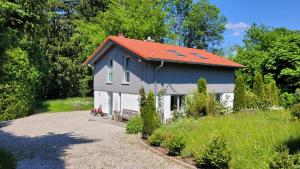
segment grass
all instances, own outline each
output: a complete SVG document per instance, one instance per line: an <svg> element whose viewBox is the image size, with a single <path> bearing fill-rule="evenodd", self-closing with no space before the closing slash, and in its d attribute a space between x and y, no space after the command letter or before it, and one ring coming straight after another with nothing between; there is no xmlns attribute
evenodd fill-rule
<svg viewBox="0 0 300 169"><path fill-rule="evenodd" d="M47 112L64 112L80 110L89 110L93 108L93 98L91 97L83 98L79 97L75 97L73 98L60 99L52 100L48 100L40 103L37 107L35 111L36 113Z"/></svg>
<svg viewBox="0 0 300 169"><path fill-rule="evenodd" d="M300 120L291 120L292 118L289 112L283 111L269 111L271 112L247 113L241 113L218 117L206 117L199 119L184 119L183 121L171 123L159 128L157 132L160 132L167 135L170 134L184 133L187 138L187 144L181 155L185 157L193 156L195 152L202 151L210 140L215 135L224 135L229 141L229 146L231 153L232 159L230 163L230 168L241 168L245 169L260 168L268 168L268 163L273 153L274 146L284 143L290 148L292 152L299 151L300 145Z"/></svg>
<svg viewBox="0 0 300 169"><path fill-rule="evenodd" d="M0 148L0 169L15 169L16 167L16 161L11 154L6 151L5 150Z"/></svg>

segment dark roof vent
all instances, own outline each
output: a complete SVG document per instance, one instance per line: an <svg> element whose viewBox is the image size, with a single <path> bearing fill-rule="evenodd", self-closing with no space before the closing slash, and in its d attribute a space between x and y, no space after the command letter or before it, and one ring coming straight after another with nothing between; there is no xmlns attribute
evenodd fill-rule
<svg viewBox="0 0 300 169"><path fill-rule="evenodd" d="M191 54L201 59L208 59L208 58L198 53L196 53L192 52Z"/></svg>
<svg viewBox="0 0 300 169"><path fill-rule="evenodd" d="M187 56L183 54L179 52L178 52L175 50L168 50L168 52L170 52L178 56L186 57L184 56Z"/></svg>

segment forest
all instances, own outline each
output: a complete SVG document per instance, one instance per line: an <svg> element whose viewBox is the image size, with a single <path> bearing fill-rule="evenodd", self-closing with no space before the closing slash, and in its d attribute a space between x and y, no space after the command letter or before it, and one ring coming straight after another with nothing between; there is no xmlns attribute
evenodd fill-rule
<svg viewBox="0 0 300 169"><path fill-rule="evenodd" d="M83 62L108 35L124 34L127 38L144 39L150 37L158 42L166 43L195 48L204 49L224 57L224 50L221 46L227 20L218 7L206 0L200 0L196 2L189 0L48 0L0 0L0 121L23 117L32 113L35 106L43 100L81 96L92 96L93 74L92 68L82 66ZM261 73L265 83L275 81L279 91L280 104L284 106L292 105L295 99L296 88L300 88L300 31L290 30L286 28L273 28L266 25L258 25L254 23L246 32L242 45L233 47L235 52L225 56L247 67L235 73L244 77L247 88L252 88L252 80L257 72Z"/></svg>

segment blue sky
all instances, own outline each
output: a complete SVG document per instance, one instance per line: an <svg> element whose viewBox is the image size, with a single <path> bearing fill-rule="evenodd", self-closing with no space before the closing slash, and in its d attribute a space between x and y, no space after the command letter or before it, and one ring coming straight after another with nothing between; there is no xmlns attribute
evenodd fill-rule
<svg viewBox="0 0 300 169"><path fill-rule="evenodd" d="M227 17L227 23L226 27L227 29L224 35L224 42L222 46L226 47L231 46L234 44L241 44L243 38L244 32L248 27L254 23L267 25L273 27L285 27L289 29L296 30L300 30L300 0L210 0L211 3L216 5L221 11L221 13Z"/></svg>

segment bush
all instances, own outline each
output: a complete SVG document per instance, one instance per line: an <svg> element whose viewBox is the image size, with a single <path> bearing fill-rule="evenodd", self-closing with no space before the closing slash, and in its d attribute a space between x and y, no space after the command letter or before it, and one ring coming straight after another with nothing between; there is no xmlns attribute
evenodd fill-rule
<svg viewBox="0 0 300 169"><path fill-rule="evenodd" d="M253 84L253 91L260 99L265 97L265 93L264 84L262 77L263 76L259 73L256 73L253 80L254 81Z"/></svg>
<svg viewBox="0 0 300 169"><path fill-rule="evenodd" d="M269 164L269 168L272 169L288 169L293 168L293 165L294 161L292 157L292 156L289 155L288 148L286 146L282 145L275 147L274 157L270 160Z"/></svg>
<svg viewBox="0 0 300 169"><path fill-rule="evenodd" d="M190 117L199 117L205 115L207 115L208 109L208 96L204 94L200 93L196 92L193 92L192 95L188 96L185 97L185 103L184 101L185 107L185 114Z"/></svg>
<svg viewBox="0 0 300 169"><path fill-rule="evenodd" d="M198 92L206 95L207 93L207 83L205 79L203 78L199 78L198 83Z"/></svg>
<svg viewBox="0 0 300 169"><path fill-rule="evenodd" d="M126 133L131 134L136 134L142 132L143 128L143 125L141 117L138 115L136 116L135 116L129 120L126 126Z"/></svg>
<svg viewBox="0 0 300 169"><path fill-rule="evenodd" d="M160 147L158 146L163 146L164 140L165 142L166 137L163 133L158 130L155 130L153 134L152 135L148 137L148 141L151 146L155 146Z"/></svg>
<svg viewBox="0 0 300 169"><path fill-rule="evenodd" d="M293 105L290 110L293 117L297 117L295 118L300 119L300 103L296 103L298 104Z"/></svg>
<svg viewBox="0 0 300 169"><path fill-rule="evenodd" d="M184 115L183 111L180 111L174 110L172 114L172 121L178 121L178 120L183 118L184 116Z"/></svg>
<svg viewBox="0 0 300 169"><path fill-rule="evenodd" d="M246 91L245 94L245 108L250 109L256 109L258 108L257 103L258 99L256 95L252 92L250 91Z"/></svg>
<svg viewBox="0 0 300 169"><path fill-rule="evenodd" d="M196 161L200 168L205 168L214 169L212 168L219 169L224 169L229 168L229 163L231 159L231 156L228 147L228 143L226 139L222 136L218 136L214 138L213 138L211 142L208 145L204 152L200 153L196 153Z"/></svg>
<svg viewBox="0 0 300 169"><path fill-rule="evenodd" d="M215 98L215 94L213 93L211 94L209 94L208 99L208 115L216 115L217 113L216 102L214 96Z"/></svg>
<svg viewBox="0 0 300 169"><path fill-rule="evenodd" d="M281 94L280 97L280 105L286 108L288 108L293 104L295 100L294 95L286 92L285 92Z"/></svg>
<svg viewBox="0 0 300 169"><path fill-rule="evenodd" d="M152 92L150 92L147 97L146 102L142 109L141 116L143 124L143 137L146 138L151 135L154 131L154 130L160 126L160 120L158 114L156 113L154 97L154 93Z"/></svg>
<svg viewBox="0 0 300 169"><path fill-rule="evenodd" d="M245 84L244 80L242 76L238 76L236 79L235 83L234 96L233 111L236 112L241 110L245 108Z"/></svg>
<svg viewBox="0 0 300 169"><path fill-rule="evenodd" d="M177 135L173 135L169 138L166 141L166 145L168 149L168 153L169 155L173 155L175 156L180 155L182 150L185 148L186 144L186 140L184 136L179 134Z"/></svg>
<svg viewBox="0 0 300 169"><path fill-rule="evenodd" d="M0 169L15 169L16 167L16 162L12 155L9 153L0 148Z"/></svg>

